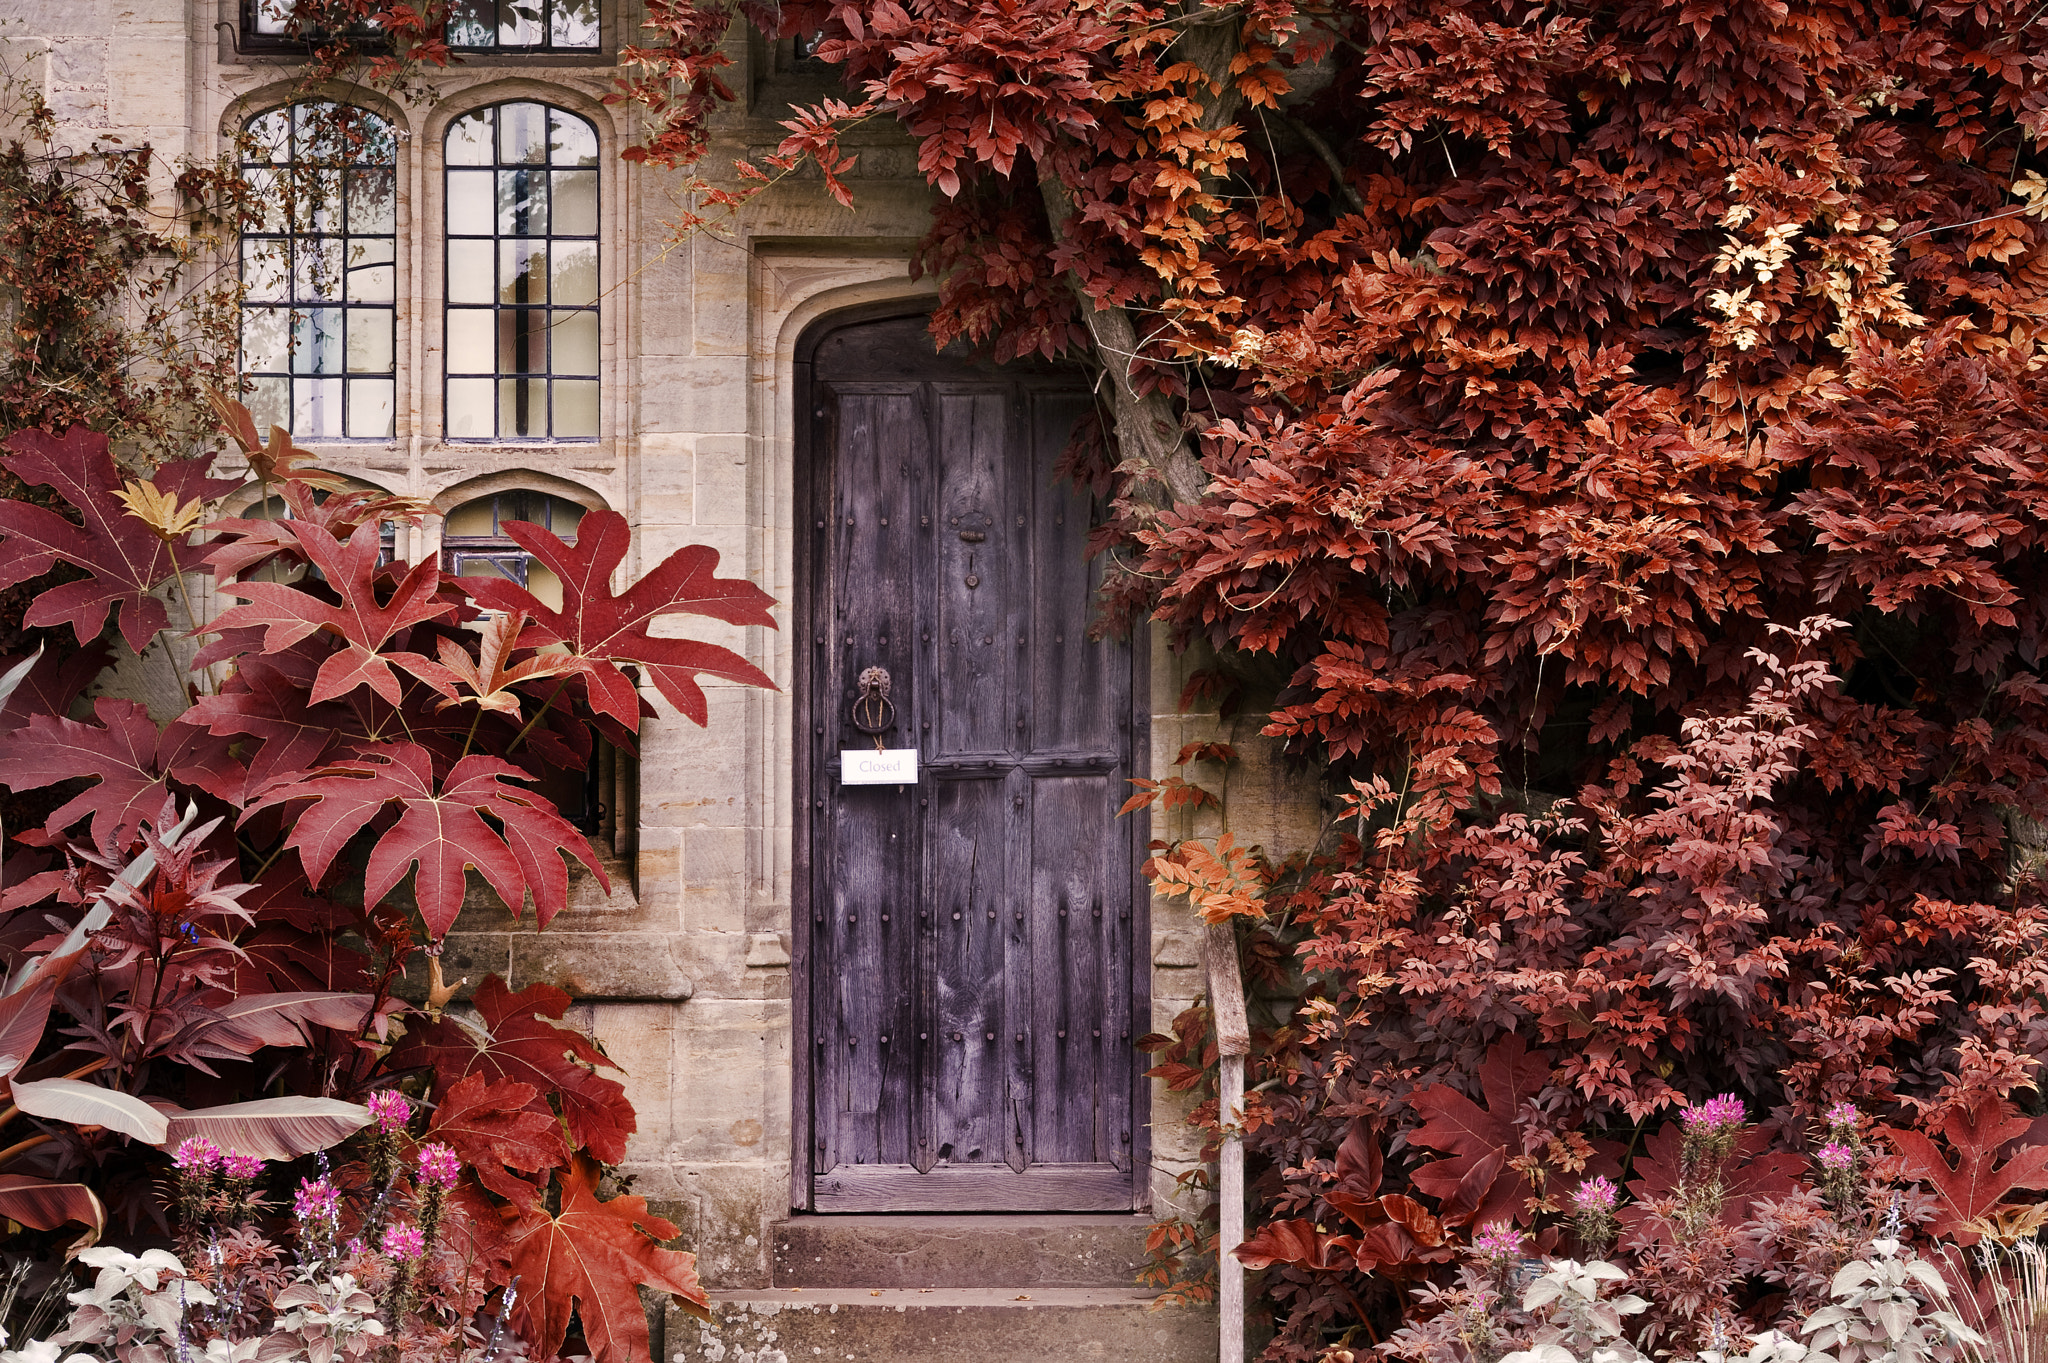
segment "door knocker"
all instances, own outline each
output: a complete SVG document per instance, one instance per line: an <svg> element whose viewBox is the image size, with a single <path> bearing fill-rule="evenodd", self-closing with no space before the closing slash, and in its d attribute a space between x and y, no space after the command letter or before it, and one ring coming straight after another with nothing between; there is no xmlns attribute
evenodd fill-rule
<svg viewBox="0 0 2048 1363"><path fill-rule="evenodd" d="M896 708L890 699L891 679L887 669L876 666L863 669L856 682L860 693L852 704L851 720L853 727L860 732L874 737L877 752L885 749L880 735L896 727Z"/></svg>

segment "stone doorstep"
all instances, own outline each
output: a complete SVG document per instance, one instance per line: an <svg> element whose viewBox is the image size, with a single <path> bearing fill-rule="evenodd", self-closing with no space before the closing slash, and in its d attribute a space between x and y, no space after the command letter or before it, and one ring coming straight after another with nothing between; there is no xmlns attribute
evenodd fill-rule
<svg viewBox="0 0 2048 1363"><path fill-rule="evenodd" d="M872 1215L791 1217L771 1225L772 1282L777 1289L993 1289L1014 1285L1013 1294L1041 1288L1135 1291L1137 1275L1147 1260L1144 1245L1151 1218L1125 1214L1029 1214L1021 1215Z"/></svg>
<svg viewBox="0 0 2048 1363"><path fill-rule="evenodd" d="M671 1308L664 1319L663 1350L668 1363L955 1363L1064 1363L1068 1360L1142 1360L1146 1363L1217 1363L1217 1327L1213 1309L1182 1308L1150 1309L1151 1293L1127 1288L1035 1288L840 1289L712 1292L712 1320L704 1323Z"/></svg>

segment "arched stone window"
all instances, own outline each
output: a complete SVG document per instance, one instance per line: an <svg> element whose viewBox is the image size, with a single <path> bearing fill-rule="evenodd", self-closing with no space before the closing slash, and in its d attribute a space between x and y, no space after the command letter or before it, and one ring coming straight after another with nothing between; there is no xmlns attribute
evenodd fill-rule
<svg viewBox="0 0 2048 1363"><path fill-rule="evenodd" d="M390 123L367 110L326 102L304 102L259 113L246 124L248 142L241 173L265 208L259 224L241 238L241 268L245 294L241 328L242 370L253 386L248 403L260 429L282 424L300 439L391 438L396 406L395 322L396 136Z"/></svg>
<svg viewBox="0 0 2048 1363"><path fill-rule="evenodd" d="M536 491L520 489L499 492L469 501L446 513L442 544L444 571L457 576L478 577L500 576L523 585L541 602L559 610L562 603L561 582L550 569L534 560L502 530L506 521L528 521L542 526L571 543L585 508L570 500Z"/></svg>
<svg viewBox="0 0 2048 1363"><path fill-rule="evenodd" d="M525 586L541 603L557 609L562 606L562 584L553 572L519 547L502 529L507 521L526 521L540 525L572 544L585 508L572 500L530 489L510 489L469 500L448 511L443 522L442 571L465 577L501 576ZM606 810L621 779L621 754L593 728L590 760L583 773L553 773L538 786L569 820L588 834L604 832Z"/></svg>
<svg viewBox="0 0 2048 1363"><path fill-rule="evenodd" d="M538 102L511 102L480 109L455 120L446 136L446 436L455 439L595 439L599 433L599 202L598 141L595 126L578 115Z"/></svg>

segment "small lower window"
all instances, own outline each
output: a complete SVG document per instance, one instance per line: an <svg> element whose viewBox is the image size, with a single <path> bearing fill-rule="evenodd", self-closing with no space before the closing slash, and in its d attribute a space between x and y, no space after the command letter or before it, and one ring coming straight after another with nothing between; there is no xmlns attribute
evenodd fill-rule
<svg viewBox="0 0 2048 1363"><path fill-rule="evenodd" d="M445 518L443 538L444 571L462 577L502 577L522 585L546 606L559 610L563 601L561 582L552 571L521 549L502 529L506 521L525 521L540 525L567 542L573 542L584 508L566 499L530 490L513 490L470 501L450 511Z"/></svg>

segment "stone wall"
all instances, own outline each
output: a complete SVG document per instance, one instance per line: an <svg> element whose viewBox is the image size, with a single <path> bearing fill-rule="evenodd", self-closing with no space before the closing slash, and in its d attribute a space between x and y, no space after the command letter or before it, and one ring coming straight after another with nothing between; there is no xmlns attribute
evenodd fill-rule
<svg viewBox="0 0 2048 1363"><path fill-rule="evenodd" d="M792 176L763 195L724 233L668 239L679 177L628 165L615 154L636 135L628 116L602 103L610 58L467 64L434 80L439 101L405 109L370 100L407 133L400 156L398 437L316 445L326 466L448 509L490 491L521 485L626 514L643 564L691 541L720 548L725 572L744 572L783 603L793 600L791 363L800 332L839 309L930 294L908 265L930 209L909 142L887 125L858 132L854 209L837 206L814 177ZM790 696L711 683L708 729L663 713L647 725L641 760L606 773L611 893L582 877L572 907L540 934L482 896L464 911L447 948L450 975L558 983L579 998L575 1017L624 1068L640 1122L626 1160L638 1189L675 1215L711 1283L742 1288L767 1282L771 1223L789 1212L791 1123L789 908L792 824ZM465 110L512 97L569 106L602 130L603 436L594 443L449 443L440 439L440 135ZM9 51L27 54L72 130L150 139L166 153L215 156L243 120L287 96L289 71L276 61L236 55L233 0L16 0ZM1240 840L1290 847L1313 832L1315 809L1251 736L1257 723L1179 716L1173 709L1191 661L1152 641L1153 770L1159 775L1184 740L1224 734L1250 754L1231 780L1230 825ZM774 145L789 103L834 92L758 36L734 38L732 82L751 102L723 116L707 168ZM1164 1027L1201 987L1193 916L1181 905L1153 906L1154 1026ZM688 623L691 631L737 649L786 684L792 663L786 604L777 631ZM1153 1101L1155 1194L1162 1198L1195 1152L1163 1090ZM438 552L437 524L400 541L407 558ZM613 44L638 21L606 9Z"/></svg>

